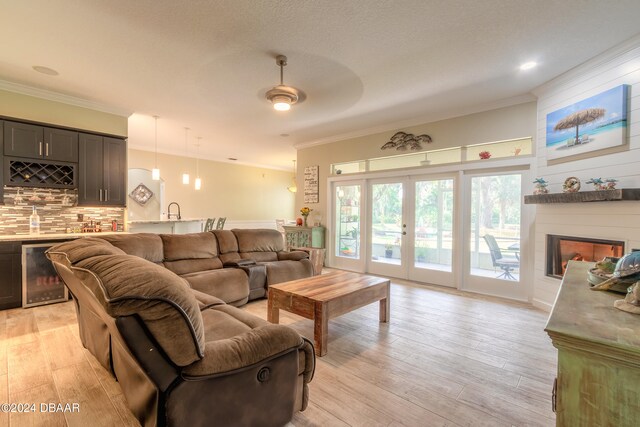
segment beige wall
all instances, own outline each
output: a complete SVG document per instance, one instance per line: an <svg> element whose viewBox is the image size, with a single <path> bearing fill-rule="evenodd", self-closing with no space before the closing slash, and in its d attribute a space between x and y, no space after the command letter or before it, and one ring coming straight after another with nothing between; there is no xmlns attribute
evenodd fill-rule
<svg viewBox="0 0 640 427"><path fill-rule="evenodd" d="M3 90L0 90L0 115L15 118L52 124L85 130L122 136L128 136L128 121L127 117L72 105Z"/></svg>
<svg viewBox="0 0 640 427"><path fill-rule="evenodd" d="M296 196L296 213L303 204L303 174L305 166L319 165L319 203L307 205L323 215L323 222L327 222L325 217L327 198L327 179L330 169L330 164L334 163L368 159L403 153L379 149L394 133L401 130L408 133L430 135L434 141L425 148L431 150L480 143L536 136L536 101L517 105L401 129L300 149L297 154L297 185L300 190Z"/></svg>
<svg viewBox="0 0 640 427"><path fill-rule="evenodd" d="M174 201L180 204L183 218L227 217L231 221L256 220L274 220L278 218L292 218L294 210L294 195L287 190L291 183L292 173L288 172L203 160L199 162L200 176L203 182L201 191L197 191L192 187L195 178L196 160L192 158L181 157L173 155L158 154L158 166L165 184L165 198L166 204ZM154 166L155 153L137 150L128 150L128 168L142 168L151 170ZM191 175L191 185L182 185L181 176L186 169Z"/></svg>

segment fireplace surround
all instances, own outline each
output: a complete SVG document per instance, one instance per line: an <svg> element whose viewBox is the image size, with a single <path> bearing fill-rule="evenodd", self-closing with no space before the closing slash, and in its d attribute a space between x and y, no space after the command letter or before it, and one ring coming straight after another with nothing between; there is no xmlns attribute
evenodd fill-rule
<svg viewBox="0 0 640 427"><path fill-rule="evenodd" d="M620 258L624 253L625 245L623 241L609 240L579 237L547 234L546 243L546 275L550 277L561 279L563 277L567 264L569 260L589 261L598 261L606 257L611 257Z"/></svg>

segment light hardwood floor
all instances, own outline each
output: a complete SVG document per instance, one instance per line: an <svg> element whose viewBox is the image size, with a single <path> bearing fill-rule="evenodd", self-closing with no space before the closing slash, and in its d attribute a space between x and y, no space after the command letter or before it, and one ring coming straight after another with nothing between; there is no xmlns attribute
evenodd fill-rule
<svg viewBox="0 0 640 427"><path fill-rule="evenodd" d="M310 402L307 410L296 415L292 423L296 426L550 426L555 424L550 401L551 388L556 370L556 352L543 330L548 314L525 305L451 290L394 280L391 289L391 321L387 324L378 323L378 304L373 304L329 321L328 355L318 359L315 376L310 386ZM0 414L0 426L40 425L45 426L139 426L128 410L119 386L81 345L72 302L42 307L0 311L0 402L25 403L80 403L80 413ZM281 310L280 323L291 326L309 338L313 337L313 322ZM247 304L244 309L266 319L266 299Z"/></svg>

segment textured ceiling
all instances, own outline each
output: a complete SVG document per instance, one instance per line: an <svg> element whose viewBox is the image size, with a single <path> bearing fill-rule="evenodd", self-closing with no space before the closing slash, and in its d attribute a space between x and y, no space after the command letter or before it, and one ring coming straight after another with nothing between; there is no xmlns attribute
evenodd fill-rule
<svg viewBox="0 0 640 427"><path fill-rule="evenodd" d="M129 140L132 148L153 150L153 115L159 115L159 152L184 154L184 126L190 127L190 145L198 135L203 137L200 156L221 161L233 156L238 162L288 170L295 155L294 146L360 134L372 130L392 129L399 123L421 122L523 99L532 89L638 33L637 20L640 13L639 1L563 0L442 0L322 0L226 0L222 1L118 0L1 1L0 32L0 79L73 96L135 113L130 119ZM287 55L290 63L285 69L284 83L305 91L307 100L284 113L274 111L264 99L264 93L280 80L274 57L280 53ZM61 73L54 77L32 71L33 64L47 66ZM540 62L538 68L522 73L517 66L530 59Z"/></svg>

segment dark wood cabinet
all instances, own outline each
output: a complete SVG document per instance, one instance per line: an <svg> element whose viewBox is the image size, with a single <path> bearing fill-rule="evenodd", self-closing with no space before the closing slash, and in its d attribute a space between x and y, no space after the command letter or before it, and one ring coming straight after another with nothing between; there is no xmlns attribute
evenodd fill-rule
<svg viewBox="0 0 640 427"><path fill-rule="evenodd" d="M21 256L21 242L2 242L0 245L0 310L18 307L22 306L22 298L21 283L22 279Z"/></svg>
<svg viewBox="0 0 640 427"><path fill-rule="evenodd" d="M35 159L44 159L56 161L74 162L78 162L78 132L68 130L46 127L24 123L5 121L3 130L4 142L3 154L6 156Z"/></svg>
<svg viewBox="0 0 640 427"><path fill-rule="evenodd" d="M108 137L104 137L103 145L104 161L103 183L105 191L105 205L114 206L124 206L126 203L126 175L127 171L126 144L124 140Z"/></svg>
<svg viewBox="0 0 640 427"><path fill-rule="evenodd" d="M60 129L50 128L44 127L44 158L57 161L74 162L78 162L78 132Z"/></svg>
<svg viewBox="0 0 640 427"><path fill-rule="evenodd" d="M126 161L126 144L124 140L120 139L81 133L79 137L79 187L78 204L87 206L124 206L126 201L125 196L126 189L125 185Z"/></svg>
<svg viewBox="0 0 640 427"><path fill-rule="evenodd" d="M0 164L4 163L3 155L4 151L4 133L3 129L4 123L3 121L0 121ZM0 205L4 205L4 195L3 191L4 187L3 177L4 173L0 173Z"/></svg>

